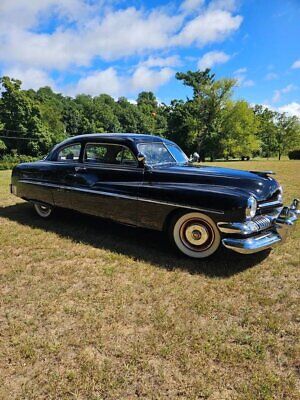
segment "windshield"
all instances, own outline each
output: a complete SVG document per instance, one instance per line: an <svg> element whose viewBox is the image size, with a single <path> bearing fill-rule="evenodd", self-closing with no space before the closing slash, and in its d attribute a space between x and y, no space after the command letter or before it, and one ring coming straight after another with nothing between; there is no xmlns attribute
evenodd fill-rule
<svg viewBox="0 0 300 400"><path fill-rule="evenodd" d="M139 144L138 147L139 152L143 154L146 159L146 163L149 165L161 164L174 163L172 164L180 163L184 163L188 162L188 158L178 146L174 144L166 144L156 142L158 143L147 143Z"/></svg>

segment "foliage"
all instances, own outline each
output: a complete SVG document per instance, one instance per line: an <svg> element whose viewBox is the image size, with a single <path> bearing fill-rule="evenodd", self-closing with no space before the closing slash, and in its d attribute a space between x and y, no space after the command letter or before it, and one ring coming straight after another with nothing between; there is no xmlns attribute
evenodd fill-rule
<svg viewBox="0 0 300 400"><path fill-rule="evenodd" d="M36 161L37 160L41 158L39 157L34 157L26 155L21 155L5 154L0 160L0 170L6 170L11 169L19 163Z"/></svg>
<svg viewBox="0 0 300 400"><path fill-rule="evenodd" d="M300 145L300 123L297 117L289 117L284 113L278 115L278 122L276 134L278 158L280 161L282 154Z"/></svg>
<svg viewBox="0 0 300 400"><path fill-rule="evenodd" d="M209 156L211 160L217 157L220 152L220 141L222 130L222 118L223 110L232 93L232 89L235 84L235 80L229 79L225 79L215 80L215 75L211 73L208 68L204 71L198 71L194 72L190 71L186 73L177 73L176 78L183 81L184 85L192 87L193 93L193 100L188 100L190 119L189 117L190 126L190 130L197 144L197 149L202 158Z"/></svg>
<svg viewBox="0 0 300 400"><path fill-rule="evenodd" d="M21 90L21 81L8 78L10 77L2 77L0 81L3 90L0 107L0 119L3 124L8 137L12 137L12 139L4 139L5 144L9 150L16 149L19 154L37 155L45 151L51 143L51 136L43 122L38 104L32 99L25 92ZM16 140L13 138L16 134L28 140Z"/></svg>
<svg viewBox="0 0 300 400"><path fill-rule="evenodd" d="M222 154L227 160L229 157L250 158L253 154L258 153L260 146L260 141L256 135L258 130L258 122L252 109L246 101L239 101L235 102L228 102L227 106L223 112L222 136L221 141Z"/></svg>
<svg viewBox="0 0 300 400"><path fill-rule="evenodd" d="M0 139L0 155L6 152L7 148L4 142L2 142L4 141Z"/></svg>
<svg viewBox="0 0 300 400"><path fill-rule="evenodd" d="M294 160L300 160L300 149L296 149L294 150L293 150L288 153L289 159Z"/></svg>
<svg viewBox="0 0 300 400"><path fill-rule="evenodd" d="M80 94L73 98L56 93L49 87L44 87L37 90L22 90L21 81L7 77L0 78L0 88L2 92L0 100L0 142L0 157L6 154L24 154L30 156L41 156L47 153L53 145L71 136L95 132L122 132L149 133L169 138L179 144L188 154L197 151L204 160L206 156L212 160L216 158L245 157L249 158L258 154L264 157L270 157L277 154L279 158L290 150L299 147L299 119L275 112L259 105L252 107L245 101L235 101L231 99L235 81L231 79L216 79L214 74L208 68L204 71L177 72L176 78L192 90L193 96L184 100L173 99L169 105L160 104L152 92L143 91L138 96L136 101L128 101L124 96L116 100L105 93L94 97L84 94Z"/></svg>
<svg viewBox="0 0 300 400"><path fill-rule="evenodd" d="M256 105L253 110L255 115L258 122L258 136L261 141L261 151L262 155L268 158L276 152L277 148L277 143L276 134L277 130L276 121L277 113L261 105Z"/></svg>

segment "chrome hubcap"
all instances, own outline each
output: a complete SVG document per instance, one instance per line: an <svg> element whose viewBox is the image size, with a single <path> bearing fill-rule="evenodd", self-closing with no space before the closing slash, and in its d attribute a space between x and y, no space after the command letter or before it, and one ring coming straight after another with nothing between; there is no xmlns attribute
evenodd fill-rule
<svg viewBox="0 0 300 400"><path fill-rule="evenodd" d="M43 217L48 217L50 215L52 210L51 207L45 206L47 205L38 204L34 204L34 206L38 214Z"/></svg>
<svg viewBox="0 0 300 400"><path fill-rule="evenodd" d="M207 241L209 237L207 229L203 226L197 224L193 224L188 227L185 232L185 236L187 240L187 241L193 245L198 246L203 244Z"/></svg>
<svg viewBox="0 0 300 400"><path fill-rule="evenodd" d="M214 232L208 222L201 219L192 219L185 221L182 225L180 229L180 238L182 243L188 248L194 251L200 252L204 251L209 248L212 244L215 237Z"/></svg>

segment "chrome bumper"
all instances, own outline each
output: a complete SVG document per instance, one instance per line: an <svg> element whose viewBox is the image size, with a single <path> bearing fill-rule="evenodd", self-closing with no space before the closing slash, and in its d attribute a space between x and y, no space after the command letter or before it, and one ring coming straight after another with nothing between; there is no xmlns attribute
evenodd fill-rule
<svg viewBox="0 0 300 400"><path fill-rule="evenodd" d="M299 200L294 199L290 207L283 207L270 214L257 217L251 221L232 223L219 222L218 225L219 230L224 234L229 235L222 239L222 242L225 247L242 254L249 254L258 252L272 247L284 241L300 215L299 204Z"/></svg>

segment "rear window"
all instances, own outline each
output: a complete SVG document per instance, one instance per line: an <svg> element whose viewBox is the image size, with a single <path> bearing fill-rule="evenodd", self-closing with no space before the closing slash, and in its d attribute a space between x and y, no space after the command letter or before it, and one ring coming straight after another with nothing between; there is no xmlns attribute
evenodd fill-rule
<svg viewBox="0 0 300 400"><path fill-rule="evenodd" d="M61 150L59 152L57 157L57 161L62 162L66 162L75 161L75 162L79 161L80 154L81 148L81 144L74 144L65 147Z"/></svg>

